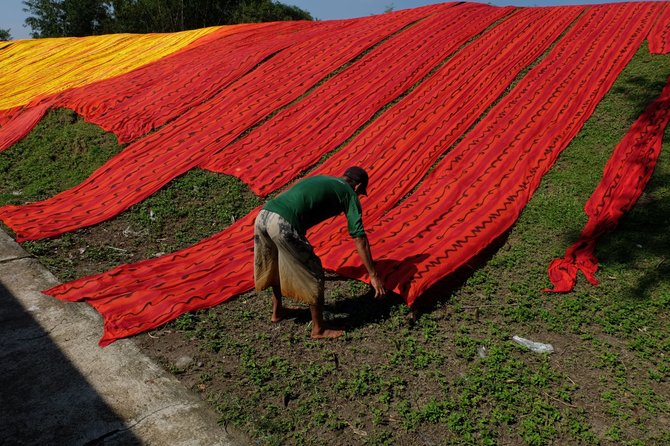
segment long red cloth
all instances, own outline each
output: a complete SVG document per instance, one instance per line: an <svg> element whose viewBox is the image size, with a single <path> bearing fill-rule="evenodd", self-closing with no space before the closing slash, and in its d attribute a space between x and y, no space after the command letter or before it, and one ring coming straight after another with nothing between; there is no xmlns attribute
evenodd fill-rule
<svg viewBox="0 0 670 446"><path fill-rule="evenodd" d="M12 108L8 110L4 110L0 116L0 151L10 147L25 137L40 121L44 116L51 106L47 103L39 103L39 99L37 104L29 106Z"/></svg>
<svg viewBox="0 0 670 446"><path fill-rule="evenodd" d="M658 18L648 37L649 47L650 54L665 54L670 53L670 4L665 3L665 8Z"/></svg>
<svg viewBox="0 0 670 446"><path fill-rule="evenodd" d="M56 99L54 106L70 108L104 129L116 134L120 143L127 143L161 126L195 106L210 99L222 89L245 74L264 59L285 48L324 32L337 32L344 27L345 22L330 22L318 28L314 22L276 22L262 25L246 25L234 33L227 33L216 39L216 34L201 39L182 51L122 76L66 92Z"/></svg>
<svg viewBox="0 0 670 446"><path fill-rule="evenodd" d="M296 177L300 172L316 162L324 155L342 143L359 127L369 120L378 110L427 74L431 69L468 40L505 15L511 12L513 8L493 8L480 4L466 3L458 8L446 10L426 19L386 42L363 59L327 82L309 96L290 108L285 109L255 131L205 161L201 167L212 171L236 176L245 182L259 195L266 195Z"/></svg>
<svg viewBox="0 0 670 446"><path fill-rule="evenodd" d="M465 263L497 238L512 225L538 185L542 177L581 127L646 36L659 9L659 3L629 3L596 6L589 9L543 61L536 67L448 154L410 197L387 214L370 229L370 239L376 251L381 253L380 260L394 266L381 271L383 279L398 284L395 288L410 304L429 287ZM338 271L345 271L358 263L350 246L341 246L323 256L324 264Z"/></svg>
<svg viewBox="0 0 670 446"><path fill-rule="evenodd" d="M196 35L216 38L228 34L233 34L241 28L253 27L257 25L236 25L213 29L163 35L122 35L96 36L82 39L62 38L26 41L19 42L19 48L8 54L0 53L0 61L9 72L0 75L0 90L4 90L8 97L2 98L4 104L22 104L9 110L0 111L0 116L8 112L16 117L24 112L35 116L35 107L43 114L50 106L56 106L56 101L66 90L77 91L79 87L95 84L95 79L118 79L135 69L152 65L149 61L167 60L187 49L211 42L210 38L192 39ZM32 129L28 126L5 128L7 121L0 117L0 150L4 150L25 136ZM98 91L91 94L87 101L94 103L103 100ZM126 94L122 88L118 88L109 92L117 98ZM23 117L24 124L30 122ZM61 93L47 93L56 91Z"/></svg>
<svg viewBox="0 0 670 446"><path fill-rule="evenodd" d="M453 145L509 86L519 72L543 53L580 13L584 7L538 8L520 10L458 53L421 85L354 138L348 145L328 159L313 174L339 175L350 165L363 165L369 171L372 183L364 210L366 223L375 222L391 209L418 184L438 158ZM334 232L317 230L313 232L328 235L328 239L314 244L331 247L346 239L346 229L342 225Z"/></svg>
<svg viewBox="0 0 670 446"><path fill-rule="evenodd" d="M71 108L89 121L116 135L120 143L127 143L172 120L191 108L211 98L223 88L239 78L267 57L291 45L324 33L337 32L349 24L345 21L333 21L318 26L315 22L279 22L267 24L239 25L232 31L227 28L214 32L198 40L180 51L128 73L48 96L37 98L20 110L24 113L40 118L51 108ZM0 121L0 150L4 150L27 135L33 127L23 124L5 128ZM21 118L27 123L27 118Z"/></svg>
<svg viewBox="0 0 670 446"><path fill-rule="evenodd" d="M273 111L297 98L333 70L390 34L414 21L451 5L438 5L349 21L347 26L337 32L320 35L304 41L283 51L203 104L193 108L162 129L132 144L97 170L81 184L46 200L22 206L5 206L0 209L0 218L17 233L17 241L23 241L55 236L109 219L157 191L171 180L193 168L205 158L230 143L246 129Z"/></svg>
<svg viewBox="0 0 670 446"><path fill-rule="evenodd" d="M16 117L21 108L22 107L15 107L10 109L0 110L0 127L4 126L5 125L9 122L15 117Z"/></svg>
<svg viewBox="0 0 670 446"><path fill-rule="evenodd" d="M566 250L564 257L553 260L549 267L548 274L554 288L544 290L552 292L569 292L573 290L576 283L578 271L582 271L589 282L594 285L599 284L595 274L598 269L598 260L595 254L596 244L600 236L616 227L621 217L630 210L642 193L652 174L661 150L664 132L670 119L670 77L659 97L649 105L617 146L605 167L603 177L584 207L588 220L578 240Z"/></svg>
<svg viewBox="0 0 670 446"><path fill-rule="evenodd" d="M458 53L429 79L364 130L354 141L323 164L315 173L340 174L348 164L358 163L368 166L373 177L369 197L363 201L366 221L374 221L399 200L416 184L439 154L450 146L509 84L519 71L541 54L578 15L582 7L569 8L542 8L521 10ZM257 210L221 233L192 247L174 254L129 265L122 265L106 273L80 279L51 289L48 293L64 300L88 300L105 318L105 331L101 345L158 326L185 312L215 305L252 288L253 224ZM347 236L339 233L332 221L309 233L318 250L332 243L338 243ZM359 276L358 270L342 271L350 276ZM385 172L397 169L391 176Z"/></svg>

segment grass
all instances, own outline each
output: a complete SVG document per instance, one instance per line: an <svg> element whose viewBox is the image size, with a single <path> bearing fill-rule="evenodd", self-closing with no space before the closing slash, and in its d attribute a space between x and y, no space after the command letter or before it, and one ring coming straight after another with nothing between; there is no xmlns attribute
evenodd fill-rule
<svg viewBox="0 0 670 446"><path fill-rule="evenodd" d="M61 191L75 186L85 179L92 171L121 150L114 136L100 131L96 126L85 124L73 111L61 110L58 113L49 113L27 137L0 156L0 204L17 204L45 199Z"/></svg>
<svg viewBox="0 0 670 446"><path fill-rule="evenodd" d="M330 343L309 340L308 312L294 321L270 324L269 293L244 295L219 307L185 315L147 336L136 336L137 343L211 404L227 427L242 430L255 444L348 444L385 445L400 444L499 445L510 444L661 445L670 443L670 259L670 134L666 134L663 151L652 179L636 207L598 244L601 286L593 288L581 277L574 293L563 295L544 294L547 264L577 238L586 220L582 208L599 180L610 153L648 102L658 95L670 72L670 57L649 55L642 47L574 141L559 158L510 232L455 285L432 290L433 304L415 318L399 300L374 301L366 285L331 277L327 283L327 317L347 325L347 336ZM109 222L49 240L23 244L63 281L185 247L220 230L261 202L243 184L232 178L196 170L178 178L158 193ZM0 204L38 200L75 185L120 149L113 138L62 109L49 114L29 137L0 155ZM555 345L555 354L535 354L510 341L514 334ZM178 369L175 362L186 355L194 360Z"/></svg>
<svg viewBox="0 0 670 446"><path fill-rule="evenodd" d="M62 280L70 280L85 275L104 271L116 265L152 257L187 247L218 232L260 204L260 200L243 183L233 178L195 169L173 181L159 192L129 209L117 218L94 227L82 229L55 238L24 243L24 248L40 258L43 263ZM81 182L98 167L121 150L113 135L104 133L96 126L85 122L68 110L60 109L49 113L29 136L0 155L0 204L18 204L45 199Z"/></svg>

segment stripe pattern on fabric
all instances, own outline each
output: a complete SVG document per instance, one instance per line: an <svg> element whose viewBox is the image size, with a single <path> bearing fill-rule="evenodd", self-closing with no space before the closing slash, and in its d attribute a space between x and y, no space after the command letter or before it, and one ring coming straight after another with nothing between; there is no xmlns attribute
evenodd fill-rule
<svg viewBox="0 0 670 446"><path fill-rule="evenodd" d="M670 4L666 3L663 11L657 20L648 37L650 54L665 54L670 53Z"/></svg>

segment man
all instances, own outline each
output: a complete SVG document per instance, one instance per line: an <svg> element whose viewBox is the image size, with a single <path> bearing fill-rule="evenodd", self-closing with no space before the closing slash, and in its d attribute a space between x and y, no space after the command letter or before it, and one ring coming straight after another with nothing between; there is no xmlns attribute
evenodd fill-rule
<svg viewBox="0 0 670 446"><path fill-rule="evenodd" d="M329 218L344 213L348 222L348 230L356 245L357 250L370 277L371 284L375 291L375 299L385 296L384 286L375 268L369 245L362 222L362 210L358 195L367 195L368 175L364 169L355 166L347 169L342 177L316 176L305 179L266 204L256 219L254 242L254 277L257 292L272 286L273 292L273 305L272 322L278 322L298 309L282 306L282 296L290 297L309 305L312 321L311 337L316 339L340 337L345 331L326 327L323 318L324 284L324 274L320 259L316 255L305 235L309 228Z"/></svg>

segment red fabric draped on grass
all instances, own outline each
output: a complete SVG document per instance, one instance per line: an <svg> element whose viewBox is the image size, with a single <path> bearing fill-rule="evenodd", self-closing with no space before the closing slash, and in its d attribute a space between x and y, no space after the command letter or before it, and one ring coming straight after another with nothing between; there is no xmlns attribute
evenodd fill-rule
<svg viewBox="0 0 670 446"><path fill-rule="evenodd" d="M0 151L10 147L25 137L40 121L49 109L50 105L46 102L42 103L36 100L36 104L23 107L17 107L0 112Z"/></svg>
<svg viewBox="0 0 670 446"><path fill-rule="evenodd" d="M578 22L542 61L452 150L423 182L419 189L371 228L370 239L382 262L389 260L397 265L382 272L383 279L400 283L394 290L405 296L409 305L432 285L468 261L506 231L515 221L537 187L542 177L581 127L645 38L661 5L653 3L628 3L597 6L588 9ZM342 246L327 253L330 267L339 271L356 264L351 248Z"/></svg>
<svg viewBox="0 0 670 446"><path fill-rule="evenodd" d="M401 282L396 290L407 298L409 304L432 285L464 264L491 243L512 225L538 185L542 177L581 127L644 39L658 11L658 4L631 3L590 7L576 24L538 66L529 72L514 90L500 102L430 174L415 193L371 228L370 237L382 260L416 258L421 260L401 263L396 267L383 272L383 277ZM351 250L342 248L329 254L340 270L353 264Z"/></svg>
<svg viewBox="0 0 670 446"><path fill-rule="evenodd" d="M670 117L670 78L659 98L649 105L615 149L605 167L603 177L584 208L588 220L578 240L567 249L563 258L556 259L550 264L548 274L554 288L544 290L554 292L569 292L573 290L576 283L578 271L582 271L589 282L595 286L599 283L595 275L598 269L598 261L595 252L597 241L601 235L614 229L621 217L631 209L643 191L652 174L661 150L663 136Z"/></svg>
<svg viewBox="0 0 670 446"><path fill-rule="evenodd" d="M128 143L163 125L184 113L191 108L208 100L274 53L299 42L325 33L341 31L345 26L345 22L329 22L326 26L316 27L313 22L278 22L264 25L246 25L233 34L227 33L217 38L217 32L198 41L182 51L122 76L65 92L54 100L53 107L71 108L91 122L116 135L120 143Z"/></svg>
<svg viewBox="0 0 670 446"><path fill-rule="evenodd" d="M502 17L510 13L514 8L492 8L485 5L465 3L456 10L435 14L389 40L364 58L324 84L297 104L284 110L245 137L204 162L201 167L215 172L233 175L244 181L258 194L263 196L284 185L346 140L359 127L369 120L377 111L427 74L431 69L468 40Z"/></svg>
<svg viewBox="0 0 670 446"><path fill-rule="evenodd" d="M5 112L14 115L14 120L7 125L0 116L0 150L4 150L25 137L49 109L62 107L74 110L88 121L116 134L120 143L125 143L137 138L177 117L193 106L205 101L231 82L237 79L271 54L312 35L317 31L313 22L279 22L268 24L238 25L234 29L224 28L199 39L183 49L157 61L146 65L129 73L33 100L30 104Z"/></svg>
<svg viewBox="0 0 670 446"><path fill-rule="evenodd" d="M447 4L404 11L351 21L344 29L308 39L281 52L204 103L191 109L162 129L132 144L98 169L84 182L47 200L22 206L5 206L0 209L0 218L16 232L18 242L55 236L107 220L146 198L173 179L198 165L202 160L229 144L245 130L272 112L296 99L332 71L390 34L427 15L451 7Z"/></svg>
<svg viewBox="0 0 670 446"><path fill-rule="evenodd" d="M16 117L21 108L20 107L16 107L10 109L0 110L0 127L1 127L5 125L9 122Z"/></svg>
<svg viewBox="0 0 670 446"><path fill-rule="evenodd" d="M372 175L370 196L363 201L364 221L375 221L412 189L439 155L450 146L503 91L520 71L539 56L581 12L581 7L568 8L538 8L519 11L466 47L411 93L377 119L348 145L325 162L315 173L339 175L349 164L360 164L368 166ZM88 300L105 318L105 332L100 345L162 325L185 312L213 306L252 288L253 226L256 210L224 231L194 246L174 254L129 265L122 265L106 273L80 279L51 289L47 293L64 300ZM333 243L351 244L347 235L338 231L344 224L327 222L309 234L318 251ZM339 271L354 277L361 275L357 269ZM383 267L393 266L387 262Z"/></svg>
<svg viewBox="0 0 670 446"><path fill-rule="evenodd" d="M72 109L89 121L116 135L120 143L127 143L171 121L191 108L208 100L232 82L238 79L268 57L280 50L308 39L340 31L351 25L353 21L305 22L292 21L263 24L238 25L232 30L225 28L204 37L178 52L126 74L34 100L27 106L19 109L31 115L9 128L0 128L0 150L4 150L27 135L32 128L26 125L30 122L36 124L48 109L61 107Z"/></svg>
<svg viewBox="0 0 670 446"><path fill-rule="evenodd" d="M670 53L670 4L666 3L665 8L658 18L648 37L649 47L650 54L665 54Z"/></svg>

